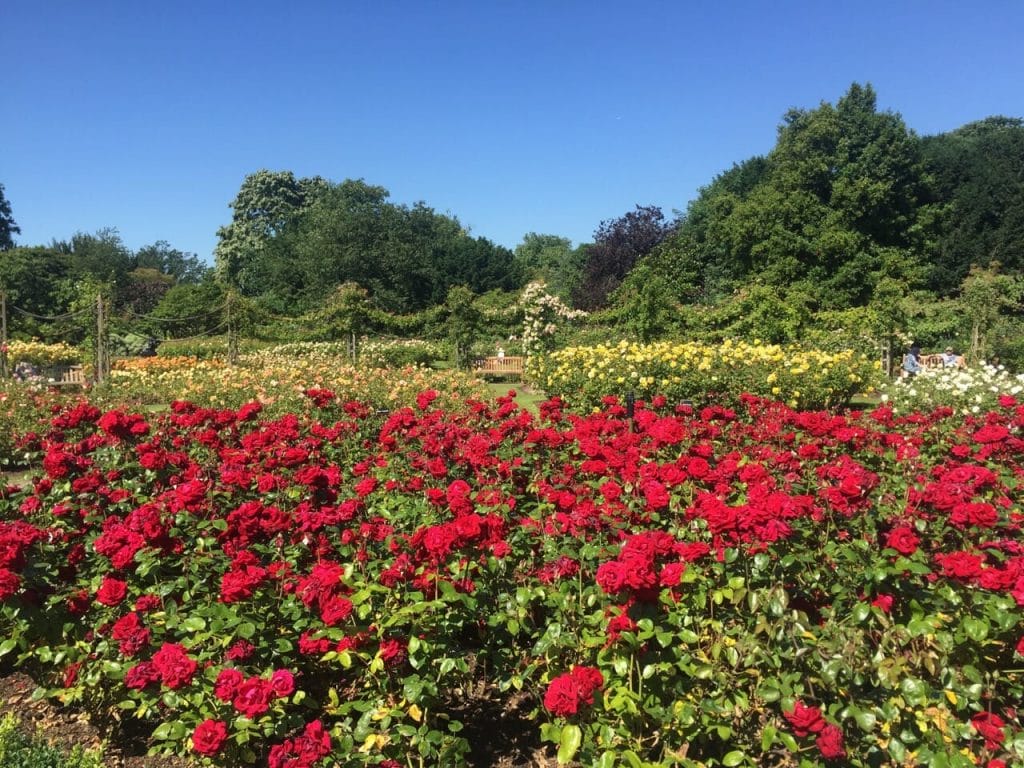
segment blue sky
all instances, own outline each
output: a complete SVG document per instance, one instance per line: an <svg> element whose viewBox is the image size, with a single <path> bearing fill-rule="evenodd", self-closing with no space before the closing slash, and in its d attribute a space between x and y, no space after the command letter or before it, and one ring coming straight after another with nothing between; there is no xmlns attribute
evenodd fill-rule
<svg viewBox="0 0 1024 768"><path fill-rule="evenodd" d="M455 216L474 233L513 248L529 230L587 242L600 221L620 216L638 204L683 210L701 186L739 160L769 151L785 110L836 101L854 80L875 86L881 108L895 110L920 135L939 133L990 115L1024 116L1024 63L1018 38L1024 26L1024 1L966 3L961 1L766 2L488 2L273 2L4 0L0 6L0 48L4 55L0 108L0 177L25 246L115 226L131 249L162 239L211 262L217 228L230 220L229 204L247 173L263 168L331 179L361 178L390 190L392 202L421 202Z"/></svg>

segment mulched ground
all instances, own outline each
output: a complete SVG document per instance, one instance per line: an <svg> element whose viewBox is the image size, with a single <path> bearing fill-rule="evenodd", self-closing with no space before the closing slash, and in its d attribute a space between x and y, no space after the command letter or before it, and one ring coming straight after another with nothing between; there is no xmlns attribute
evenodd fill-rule
<svg viewBox="0 0 1024 768"><path fill-rule="evenodd" d="M71 748L77 746L88 749L103 745L107 768L195 768L196 764L182 758L145 755L146 745L143 739L129 737L124 734L106 739L84 714L50 701L33 699L36 683L24 672L0 672L0 712L12 712L19 716L24 730L31 734L37 733L59 747ZM466 700L459 711L452 713L466 725L463 734L472 746L472 752L465 768L555 768L557 764L552 749L542 746L537 735L538 727L526 717L529 705L525 698L503 702L481 691Z"/></svg>

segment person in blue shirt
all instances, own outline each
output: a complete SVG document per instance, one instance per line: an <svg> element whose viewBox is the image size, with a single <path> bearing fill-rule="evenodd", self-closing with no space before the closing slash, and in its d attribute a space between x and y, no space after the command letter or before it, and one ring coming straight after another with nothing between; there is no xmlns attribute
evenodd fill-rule
<svg viewBox="0 0 1024 768"><path fill-rule="evenodd" d="M944 367L964 367L964 361L963 357L955 353L952 347L947 347L942 356L942 362Z"/></svg>
<svg viewBox="0 0 1024 768"><path fill-rule="evenodd" d="M922 367L920 361L920 349L913 345L903 357L902 368L905 376L912 377L921 371Z"/></svg>

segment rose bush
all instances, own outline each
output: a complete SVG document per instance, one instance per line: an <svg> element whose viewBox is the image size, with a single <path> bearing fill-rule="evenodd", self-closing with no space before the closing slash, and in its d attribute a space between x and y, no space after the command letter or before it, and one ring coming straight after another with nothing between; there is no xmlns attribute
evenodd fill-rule
<svg viewBox="0 0 1024 768"><path fill-rule="evenodd" d="M530 359L528 373L547 393L560 396L575 407L595 407L610 393L624 399L628 392L646 400L660 393L674 403L686 401L703 404L714 401L735 406L741 394L750 393L789 403L794 408L820 408L846 404L854 394L870 392L881 383L880 364L853 350L832 351L727 340L719 345L661 342L644 345L625 342L591 347L569 347Z"/></svg>
<svg viewBox="0 0 1024 768"><path fill-rule="evenodd" d="M952 407L958 412L978 413L997 407L1000 396L1018 397L1024 390L1024 375L1011 373L1002 366L984 364L975 368L928 368L911 378L897 378L884 387L882 397L901 413L931 409L942 406Z"/></svg>
<svg viewBox="0 0 1024 768"><path fill-rule="evenodd" d="M633 420L614 397L588 416L575 415L553 398L533 417L510 397L455 403L430 389L382 417L369 405L319 387L295 413L274 414L257 401L226 409L176 401L168 412L144 414L74 401L61 406L25 445L40 459L34 479L0 492L0 658L33 670L51 695L113 718L133 718L151 727L153 748L224 766L465 765L472 746L464 735L477 695L527 701L530 715L561 761L597 766L914 765L965 766L1024 762L1020 701L1024 698L1024 548L1019 486L1024 406L1005 396L992 411L960 416L947 407L926 413L802 411L745 395L734 408L673 406L661 397L636 404Z"/></svg>

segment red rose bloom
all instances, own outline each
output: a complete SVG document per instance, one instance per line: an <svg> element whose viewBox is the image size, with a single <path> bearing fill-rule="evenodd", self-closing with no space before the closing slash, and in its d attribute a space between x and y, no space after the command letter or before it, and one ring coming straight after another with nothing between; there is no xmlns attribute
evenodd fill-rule
<svg viewBox="0 0 1024 768"><path fill-rule="evenodd" d="M172 689L176 689L188 683L197 669L197 664L193 659L189 658L183 646L179 644L166 643L153 655L152 662L163 684Z"/></svg>
<svg viewBox="0 0 1024 768"><path fill-rule="evenodd" d="M120 580L109 576L105 576L96 596L97 601L104 605L111 606L115 606L124 600L127 592L127 586L126 582Z"/></svg>
<svg viewBox="0 0 1024 768"><path fill-rule="evenodd" d="M270 684L275 695L279 698L290 696L295 690L294 678L291 672L285 669L280 669L274 671L271 677Z"/></svg>
<svg viewBox="0 0 1024 768"><path fill-rule="evenodd" d="M4 568L0 568L0 600L5 600L13 595L18 589L20 585L20 578L18 574Z"/></svg>
<svg viewBox="0 0 1024 768"><path fill-rule="evenodd" d="M545 707L553 714L560 717L570 717L578 712L579 704L579 687L571 674L563 674L553 679L550 683L545 694L543 702Z"/></svg>
<svg viewBox="0 0 1024 768"><path fill-rule="evenodd" d="M843 741L843 734L841 730L838 726L831 724L825 724L816 738L816 745L824 758L829 759L841 759L847 756Z"/></svg>
<svg viewBox="0 0 1024 768"><path fill-rule="evenodd" d="M273 697L273 690L269 681L256 677L248 679L240 685L232 702L236 710L242 714L252 719L266 712Z"/></svg>
<svg viewBox="0 0 1024 768"><path fill-rule="evenodd" d="M792 727L795 735L802 737L822 731L825 725L820 709L816 707L808 707L798 700L794 704L794 709L790 711L783 710L783 714Z"/></svg>
<svg viewBox="0 0 1024 768"><path fill-rule="evenodd" d="M592 667L578 666L569 673L558 676L551 681L544 697L544 706L556 716L568 717L577 713L581 704L593 704L594 694L604 683L603 674L597 669Z"/></svg>
<svg viewBox="0 0 1024 768"><path fill-rule="evenodd" d="M903 555L911 555L916 551L920 540L911 528L907 526L898 526L889 532L886 542L886 546L897 551Z"/></svg>
<svg viewBox="0 0 1024 768"><path fill-rule="evenodd" d="M227 726L223 721L208 719L198 725L193 732L192 738L194 751L202 755L211 756L220 751L227 738Z"/></svg>
<svg viewBox="0 0 1024 768"><path fill-rule="evenodd" d="M971 723L974 728L985 740L987 749L994 750L998 749L1005 739L1005 734L1002 730L1006 723L999 715L987 712L980 712L972 717Z"/></svg>
<svg viewBox="0 0 1024 768"><path fill-rule="evenodd" d="M245 678L243 674L238 669L232 668L226 668L221 670L215 683L214 690L215 697L224 702L231 702Z"/></svg>

